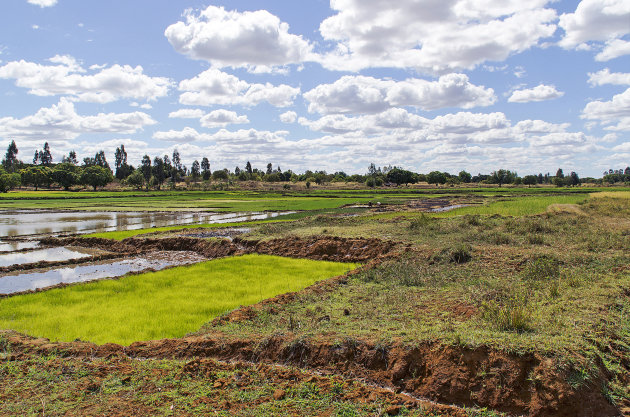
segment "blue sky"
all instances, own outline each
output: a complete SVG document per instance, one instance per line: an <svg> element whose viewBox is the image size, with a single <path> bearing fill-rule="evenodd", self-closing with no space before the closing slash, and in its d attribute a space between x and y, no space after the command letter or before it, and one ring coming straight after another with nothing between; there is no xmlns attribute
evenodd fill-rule
<svg viewBox="0 0 630 417"><path fill-rule="evenodd" d="M114 0L107 2L72 0L5 0L0 7L0 147L4 149L15 139L21 160L30 161L35 150L48 141L55 161L74 149L81 159L103 149L111 161L116 147L124 143L131 163L137 164L145 153L151 156L170 154L177 148L186 165L207 156L213 169L243 167L248 160L261 169L268 163L300 172L310 168L363 174L370 163L399 166L419 172L463 170L486 173L504 167L522 174L576 170L581 176L600 176L603 170L624 168L630 164L630 3L626 0L587 0L577 1L403 0L221 1Z"/></svg>

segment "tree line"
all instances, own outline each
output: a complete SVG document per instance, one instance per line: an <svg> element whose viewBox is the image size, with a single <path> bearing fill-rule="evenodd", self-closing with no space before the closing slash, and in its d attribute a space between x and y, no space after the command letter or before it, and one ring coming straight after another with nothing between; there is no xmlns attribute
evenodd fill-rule
<svg viewBox="0 0 630 417"><path fill-rule="evenodd" d="M576 186L583 182L594 183L630 183L630 168L606 171L601 179L589 178L581 179L575 171L565 176L562 169L558 169L555 175L539 173L521 177L514 171L500 169L490 173L473 175L461 170L456 176L447 172L433 171L427 174L417 173L394 166L377 167L374 163L370 164L366 174L349 175L342 171L331 173L307 170L301 174L275 167L269 162L264 170L254 168L248 160L243 168L237 167L232 171L227 169L211 170L210 162L207 157L195 160L189 169L183 164L179 152L175 149L171 155L155 156L144 155L139 166L135 167L128 163L126 149L123 144L115 150L113 170L107 161L104 151L99 151L92 157L86 157L79 163L76 152L70 151L58 164L54 161L47 141L41 150L36 150L31 163L25 163L18 159L19 150L14 140L8 146L0 171L0 193L22 186L30 186L36 190L43 187L49 188L54 184L66 190L79 186L91 187L96 190L115 181L137 189L161 189L166 185L173 189L180 182L193 183L216 181L223 187L237 181L304 182L309 189L312 184L321 184L335 182L352 182L364 184L369 187L413 184L423 182L440 185L472 184L523 185L552 184L558 186Z"/></svg>

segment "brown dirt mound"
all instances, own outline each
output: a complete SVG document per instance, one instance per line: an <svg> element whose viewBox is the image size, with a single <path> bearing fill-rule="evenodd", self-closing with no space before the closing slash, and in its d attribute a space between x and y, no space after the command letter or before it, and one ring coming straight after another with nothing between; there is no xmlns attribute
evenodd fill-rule
<svg viewBox="0 0 630 417"><path fill-rule="evenodd" d="M416 346L397 344L387 346L349 339L342 343L323 341L318 342L281 336L260 340L231 339L215 336L137 342L127 347L110 344L99 346L86 342L52 343L46 339L36 339L14 333L4 333L14 352L45 354L53 352L70 357L113 357L122 355L134 358L153 359L207 358L293 365L308 369L364 378L379 384L393 387L397 391L405 391L417 396L439 402L464 406L479 406L519 415L538 416L617 416L620 412L604 399L600 389L605 378L603 372L588 384L577 390L572 390L568 383L569 370L560 371L553 360L536 354L515 355L484 347L470 348L429 343Z"/></svg>

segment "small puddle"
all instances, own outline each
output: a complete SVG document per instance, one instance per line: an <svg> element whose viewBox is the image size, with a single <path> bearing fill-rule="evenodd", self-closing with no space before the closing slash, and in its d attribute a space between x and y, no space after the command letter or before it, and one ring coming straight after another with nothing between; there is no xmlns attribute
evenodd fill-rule
<svg viewBox="0 0 630 417"><path fill-rule="evenodd" d="M8 252L12 252L27 249L36 249L39 245L39 241L0 241L0 253Z"/></svg>
<svg viewBox="0 0 630 417"><path fill-rule="evenodd" d="M130 259L114 261L107 261L91 264L57 268L39 272L9 274L0 277L0 294L10 294L49 287L64 283L73 283L84 282L106 278L119 277L131 272L140 272L148 269L159 270L172 266L192 264L208 260L193 252L176 251L174 252L156 252Z"/></svg>
<svg viewBox="0 0 630 417"><path fill-rule="evenodd" d="M34 263L42 261L54 262L81 259L103 252L87 248L82 248L56 247L54 248L50 248L32 251L14 253L0 254L0 267L7 267L13 265Z"/></svg>
<svg viewBox="0 0 630 417"><path fill-rule="evenodd" d="M463 205L454 205L437 208L431 209L430 212L436 213L443 212L447 212L455 209L471 206L469 205L465 205L461 204Z"/></svg>

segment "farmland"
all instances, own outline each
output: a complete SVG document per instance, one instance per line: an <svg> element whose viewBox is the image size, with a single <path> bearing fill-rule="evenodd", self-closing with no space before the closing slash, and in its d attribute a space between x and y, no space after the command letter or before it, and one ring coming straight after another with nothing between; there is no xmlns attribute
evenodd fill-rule
<svg viewBox="0 0 630 417"><path fill-rule="evenodd" d="M630 411L629 373L630 317L630 194L624 189L489 188L399 189L385 190L317 190L310 192L167 192L144 195L112 193L11 193L0 199L0 206L7 209L140 210L203 210L219 212L288 211L295 213L267 220L221 224L196 224L72 236L72 242L111 251L191 250L216 261L0 298L0 340L1 414L42 414L44 402L52 413L73 415L107 413L115 403L122 410L140 409L146 414L194 415L214 410L223 415L356 415L395 414L424 416L527 415L619 415ZM40 392L40 398L30 398L26 391Z"/></svg>

